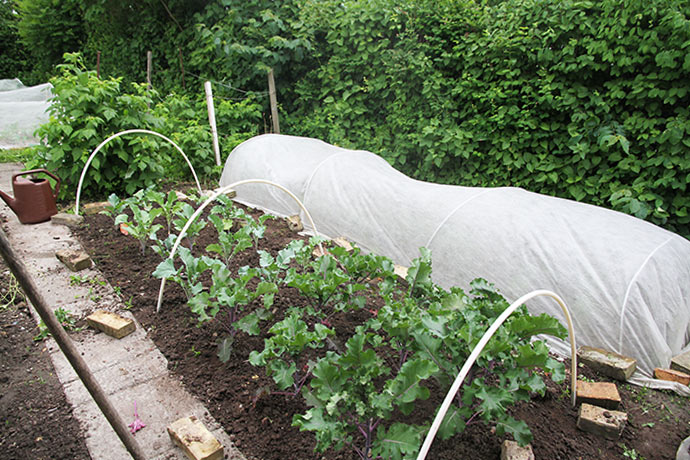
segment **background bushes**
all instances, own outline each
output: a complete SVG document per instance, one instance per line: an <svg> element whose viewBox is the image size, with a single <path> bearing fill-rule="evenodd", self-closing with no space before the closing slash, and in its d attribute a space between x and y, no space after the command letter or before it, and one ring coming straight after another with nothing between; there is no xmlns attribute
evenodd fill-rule
<svg viewBox="0 0 690 460"><path fill-rule="evenodd" d="M690 138L688 134L688 77L690 73L688 2L634 0L590 2L542 0L508 0L491 7L468 2L339 2L318 20L311 31L315 43L322 37L334 45L317 48L320 65L296 86L297 107L291 128L302 134L325 138L338 144L370 149L382 155L397 168L418 179L472 186L519 186L534 191L606 206L626 212L689 235Z"/></svg>
<svg viewBox="0 0 690 460"><path fill-rule="evenodd" d="M344 146L370 150L386 158L393 166L418 179L471 186L518 186L539 192L609 207L638 216L690 237L690 192L690 142L688 116L690 69L690 1L686 0L510 0L489 2L466 0L287 0L279 3L266 0L178 0L133 2L109 0L73 0L84 14L83 24L75 26L74 43L82 45L89 69L95 67L95 51L102 50L102 74L132 82L145 79L145 50L154 50L154 86L165 100L172 93L191 98L185 106L200 114L177 117L181 124L170 124L182 141L205 146L203 105L190 102L199 98L202 79L215 79L217 95L232 105L244 100L235 117L220 130L239 142L243 136L266 131L267 121L266 69L275 69L283 132L320 138ZM181 59L188 77L182 88ZM24 34L26 49L31 50L29 35ZM220 122L234 112L225 110ZM162 118L181 111L177 107ZM80 42L79 27L86 37Z"/></svg>

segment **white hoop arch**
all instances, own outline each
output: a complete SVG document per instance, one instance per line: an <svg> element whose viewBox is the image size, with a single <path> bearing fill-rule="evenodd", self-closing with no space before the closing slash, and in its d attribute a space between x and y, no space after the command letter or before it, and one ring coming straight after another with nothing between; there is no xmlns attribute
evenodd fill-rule
<svg viewBox="0 0 690 460"><path fill-rule="evenodd" d="M185 235L188 228L207 206L216 199L219 195L224 194L230 191L235 187L246 184L257 183L273 186L287 193L300 207L304 212L316 236L319 234L311 215L299 198L286 188L279 184L263 179L247 179L238 181L216 190L204 202L190 217L187 222L181 230L172 248L168 258L173 259L176 251L182 239ZM167 278L163 277L161 280L156 308L156 312L159 312L161 305ZM318 244L322 254L325 254L322 244L319 242Z"/></svg>
<svg viewBox="0 0 690 460"><path fill-rule="evenodd" d="M546 290L535 290L521 297L510 305L494 322L482 337L475 347L460 371L444 400L434 420L417 457L417 460L424 460L429 450L437 432L456 394L477 358L493 335L508 317L520 306L532 298L540 296L548 296L556 300L566 316L571 347L571 404L575 408L576 396L577 364L576 344L574 330L570 314L564 301L554 292Z"/></svg>
<svg viewBox="0 0 690 460"><path fill-rule="evenodd" d="M200 194L202 192L200 184L195 171L187 156L177 144L167 137L159 133L153 131L142 129L132 129L117 133L109 137L99 144L89 157L82 171L79 181L76 197L75 210L75 214L79 216L79 209L81 189L86 172L96 154L110 141L126 134L136 133L145 134L149 134L157 136L165 140L174 146L181 154L189 166Z"/></svg>

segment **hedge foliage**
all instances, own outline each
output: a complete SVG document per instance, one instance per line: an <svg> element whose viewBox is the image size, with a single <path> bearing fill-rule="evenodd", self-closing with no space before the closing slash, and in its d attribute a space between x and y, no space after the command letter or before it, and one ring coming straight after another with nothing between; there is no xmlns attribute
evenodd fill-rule
<svg viewBox="0 0 690 460"><path fill-rule="evenodd" d="M689 236L690 126L688 119L690 60L690 4L686 1L650 0L602 1L508 0L491 7L458 1L445 2L372 0L345 2L312 2L303 19L314 18L310 31L320 65L299 82L296 91L298 103L291 129L301 134L324 138L339 144L369 149L381 154L397 168L419 179L472 186L513 186L619 209Z"/></svg>
<svg viewBox="0 0 690 460"><path fill-rule="evenodd" d="M21 72L23 72L26 66L26 54L24 48L18 44L19 36L18 29L19 17L14 10L12 4L7 0L0 0L0 79L9 79L18 77Z"/></svg>
<svg viewBox="0 0 690 460"><path fill-rule="evenodd" d="M198 174L207 177L217 172L211 134L205 123L205 101L202 94L195 98L172 93L156 104L159 97L157 91L147 89L146 85L134 84L129 88L118 78L98 78L95 71L86 69L79 54L65 54L66 63L58 66L59 75L51 79L54 96L50 109L50 120L36 131L41 143L35 149L35 156L27 164L28 168L44 167L58 175L64 185L60 190L60 199L74 199L81 174L88 158L101 142L116 133L130 129L146 129L161 133L173 133L168 136L185 152ZM102 198L114 193L130 195L163 179L192 177L187 164L170 143L149 134L132 133L113 139L93 158L89 172L84 179L82 195ZM224 101L217 105L221 147L227 152L243 141L257 134L261 119L259 106L249 98L239 102Z"/></svg>
<svg viewBox="0 0 690 460"><path fill-rule="evenodd" d="M86 35L85 54L93 67L97 50L102 50L102 73L142 82L145 74L145 50L154 50L154 86L163 94L181 90L181 59L187 75L186 91L198 93L205 77L221 82L214 87L221 99L250 98L267 126L266 69L275 69L283 132L320 138L340 145L375 151L402 171L418 179L471 186L512 186L614 208L646 219L690 237L690 151L689 118L690 44L690 0L506 0L502 1L460 0L254 0L160 1L69 0L81 4Z"/></svg>

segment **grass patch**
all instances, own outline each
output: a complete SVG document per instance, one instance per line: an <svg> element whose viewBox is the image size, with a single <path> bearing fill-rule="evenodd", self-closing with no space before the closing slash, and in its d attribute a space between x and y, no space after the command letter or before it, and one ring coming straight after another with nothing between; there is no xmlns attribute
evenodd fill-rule
<svg viewBox="0 0 690 460"><path fill-rule="evenodd" d="M6 163L19 162L24 163L33 156L31 147L27 147L25 148L20 148L0 149L0 163Z"/></svg>

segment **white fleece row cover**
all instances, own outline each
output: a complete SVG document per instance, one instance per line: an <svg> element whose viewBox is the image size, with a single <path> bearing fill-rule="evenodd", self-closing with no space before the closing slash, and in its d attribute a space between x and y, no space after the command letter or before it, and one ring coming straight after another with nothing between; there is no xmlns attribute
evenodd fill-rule
<svg viewBox="0 0 690 460"><path fill-rule="evenodd" d="M480 188L434 184L414 180L395 170L383 158L366 151L346 150L319 140L281 135L260 135L241 144L228 156L220 182L223 187L244 179L263 179L278 183L298 196L312 216L319 233L332 238L343 236L367 251L391 257L396 263L409 266L422 246L432 250L434 280L443 287L457 286L466 290L471 280L480 277L492 282L510 302L535 289L552 290L564 299L572 315L578 344L604 348L637 359L638 369L631 382L673 390L690 395L688 387L653 379L654 367L668 368L672 357L690 349L690 241L638 218L602 208L510 187ZM299 206L282 190L261 183L237 186L237 201L279 216L301 214ZM528 302L531 313L548 313L566 324L562 311L554 300L542 297ZM551 340L550 344L557 353L569 354L569 343Z"/></svg>
<svg viewBox="0 0 690 460"><path fill-rule="evenodd" d="M30 87L26 87L17 79L0 79L0 149L25 147L38 144L39 140L34 135L34 131L42 124L49 120L48 110L49 106L48 98L52 97L51 90L52 86L48 83Z"/></svg>

